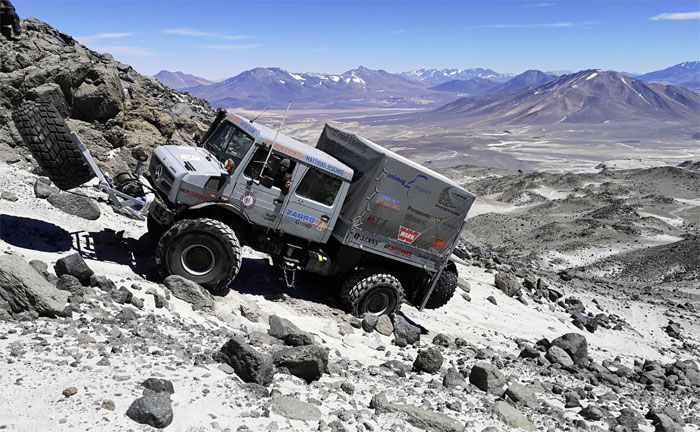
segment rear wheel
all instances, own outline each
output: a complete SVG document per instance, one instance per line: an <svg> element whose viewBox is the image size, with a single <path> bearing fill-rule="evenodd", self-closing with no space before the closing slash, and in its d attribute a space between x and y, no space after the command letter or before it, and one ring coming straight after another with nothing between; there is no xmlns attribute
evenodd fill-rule
<svg viewBox="0 0 700 432"><path fill-rule="evenodd" d="M359 317L366 313L377 315L391 315L399 310L403 301L404 295L403 287L396 277L386 272L376 269L364 269L355 273L344 282L341 289L341 298L346 308L355 316Z"/></svg>
<svg viewBox="0 0 700 432"><path fill-rule="evenodd" d="M28 149L44 172L59 189L66 190L76 187L88 181L95 175L89 167L81 152L70 136L70 131L59 112L51 104L26 101L13 113L12 117L18 131Z"/></svg>
<svg viewBox="0 0 700 432"><path fill-rule="evenodd" d="M156 262L160 275L164 277L175 274L195 282L207 289L215 292L225 288L230 284L239 272L241 264L241 247L235 233L229 226L218 220L203 218L201 219L190 219L179 221L164 233L158 242L156 249Z"/></svg>

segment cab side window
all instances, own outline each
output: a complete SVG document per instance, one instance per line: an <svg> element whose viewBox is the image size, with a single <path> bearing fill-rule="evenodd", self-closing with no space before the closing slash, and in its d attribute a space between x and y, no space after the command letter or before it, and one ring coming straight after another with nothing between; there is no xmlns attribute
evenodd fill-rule
<svg viewBox="0 0 700 432"><path fill-rule="evenodd" d="M332 206L340 189L342 182L340 179L331 176L313 167L309 167L307 171L296 190L296 195L302 197L312 200L327 206Z"/></svg>

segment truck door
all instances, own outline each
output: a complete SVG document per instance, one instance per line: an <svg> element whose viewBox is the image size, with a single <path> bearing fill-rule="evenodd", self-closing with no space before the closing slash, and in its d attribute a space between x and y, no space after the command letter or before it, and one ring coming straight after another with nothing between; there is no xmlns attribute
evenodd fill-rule
<svg viewBox="0 0 700 432"><path fill-rule="evenodd" d="M282 216L278 224L278 228L289 234L319 243L325 243L328 239L338 217L343 200L348 189L349 183L313 167L305 167L305 172L296 174L304 176L299 180L295 177L293 186L289 193ZM301 165L296 169L302 169Z"/></svg>
<svg viewBox="0 0 700 432"><path fill-rule="evenodd" d="M278 222L286 197L279 185L274 185L269 188L254 181L266 158L269 150L263 146L259 146L248 162L243 172L239 177L230 200L237 200L242 210L254 224L273 228ZM289 175L293 175L296 167L296 162L290 161L290 166L288 170ZM284 157L273 151L273 156Z"/></svg>

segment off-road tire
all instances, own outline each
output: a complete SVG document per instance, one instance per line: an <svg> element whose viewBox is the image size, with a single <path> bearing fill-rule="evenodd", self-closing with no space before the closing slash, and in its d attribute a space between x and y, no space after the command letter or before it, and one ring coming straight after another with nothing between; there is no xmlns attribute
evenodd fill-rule
<svg viewBox="0 0 700 432"><path fill-rule="evenodd" d="M26 146L44 172L59 189L68 190L83 184L95 176L70 136L70 131L58 111L51 104L26 101L13 113L12 117L16 127Z"/></svg>
<svg viewBox="0 0 700 432"><path fill-rule="evenodd" d="M457 287L458 274L456 270L449 267L444 269L431 295L425 305L425 309L436 309L446 305L453 296ZM422 301L423 297L429 286L429 284L417 300L418 302Z"/></svg>
<svg viewBox="0 0 700 432"><path fill-rule="evenodd" d="M165 232L167 227L161 224L149 213L146 221L147 230L151 237L154 241L158 241Z"/></svg>
<svg viewBox="0 0 700 432"><path fill-rule="evenodd" d="M241 255L241 247L235 232L226 224L218 220L206 218L182 220L176 223L163 234L157 244L155 255L156 263L159 273L163 278L175 274L196 282L206 289L214 293L219 293L230 284L239 272L242 260ZM213 259L211 270L203 274L193 274L187 267L187 248L198 247L208 249Z"/></svg>
<svg viewBox="0 0 700 432"><path fill-rule="evenodd" d="M362 269L351 275L342 285L340 294L341 300L346 309L355 316L360 317L365 313L370 313L390 315L398 311L400 308L404 298L404 290L398 278L386 272L379 269ZM389 297L387 308L381 311L371 311L369 307L369 303L372 298L378 295L385 295Z"/></svg>

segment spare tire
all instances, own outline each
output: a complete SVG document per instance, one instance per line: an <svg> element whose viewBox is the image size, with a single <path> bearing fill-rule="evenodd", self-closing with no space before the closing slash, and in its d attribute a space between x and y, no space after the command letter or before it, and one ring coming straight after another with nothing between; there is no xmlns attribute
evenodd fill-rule
<svg viewBox="0 0 700 432"><path fill-rule="evenodd" d="M28 101L13 112L12 117L16 127L25 144L41 168L57 187L63 190L67 190L78 186L93 178L94 174L83 157L79 149L70 136L70 131L62 117L53 105Z"/></svg>

